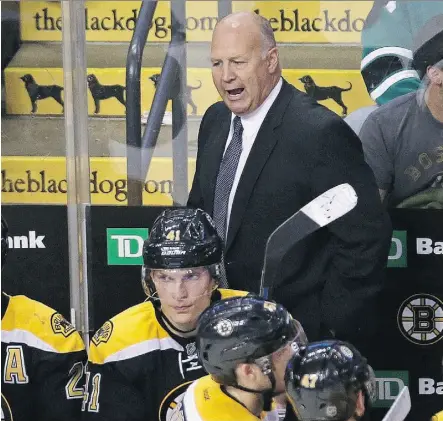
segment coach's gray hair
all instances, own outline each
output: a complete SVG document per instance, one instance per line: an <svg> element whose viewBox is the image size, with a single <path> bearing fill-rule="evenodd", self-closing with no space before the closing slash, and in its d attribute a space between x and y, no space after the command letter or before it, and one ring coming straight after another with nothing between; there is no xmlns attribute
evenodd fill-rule
<svg viewBox="0 0 443 421"><path fill-rule="evenodd" d="M276 42L273 29L272 28L269 21L265 18L263 16L257 15L257 22L260 28L263 43L262 48L263 55L266 55L269 50L276 47Z"/></svg>
<svg viewBox="0 0 443 421"><path fill-rule="evenodd" d="M439 70L443 70L443 59L441 59L441 60L434 64L433 66L439 69Z"/></svg>

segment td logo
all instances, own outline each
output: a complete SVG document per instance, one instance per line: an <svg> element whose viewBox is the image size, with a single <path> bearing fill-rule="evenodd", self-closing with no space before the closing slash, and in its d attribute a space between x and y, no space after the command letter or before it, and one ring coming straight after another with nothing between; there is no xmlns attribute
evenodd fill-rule
<svg viewBox="0 0 443 421"><path fill-rule="evenodd" d="M407 232L405 231L394 230L392 236L390 252L389 253L387 267L407 267Z"/></svg>
<svg viewBox="0 0 443 421"><path fill-rule="evenodd" d="M382 408L389 408L403 387L409 385L409 375L408 371L375 371L376 381L376 400L373 407Z"/></svg>
<svg viewBox="0 0 443 421"><path fill-rule="evenodd" d="M144 240L148 238L149 229L145 228L107 228L107 255L108 265L143 265L143 260L142 253Z"/></svg>

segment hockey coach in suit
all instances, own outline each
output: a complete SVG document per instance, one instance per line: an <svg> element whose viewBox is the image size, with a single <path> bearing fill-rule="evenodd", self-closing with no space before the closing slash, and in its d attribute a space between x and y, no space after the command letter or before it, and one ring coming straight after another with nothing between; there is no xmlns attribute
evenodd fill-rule
<svg viewBox="0 0 443 421"><path fill-rule="evenodd" d="M281 273L275 286L273 298L291 311L304 327L310 340L333 336L351 340L360 335L367 336L374 328L375 315L374 306L383 285L383 274L389 250L391 231L389 217L382 207L374 177L364 159L360 140L340 117L295 88L283 78L273 31L267 20L253 13L240 12L227 16L218 23L214 31L211 48L212 73L214 83L223 101L212 105L205 113L199 130L196 170L187 206L202 208L213 216L218 231L225 243L225 262L228 284L232 288L258 292L266 240L276 227L310 201L334 186L344 183L351 183L358 196L358 204L351 212L297 244L282 261Z"/></svg>

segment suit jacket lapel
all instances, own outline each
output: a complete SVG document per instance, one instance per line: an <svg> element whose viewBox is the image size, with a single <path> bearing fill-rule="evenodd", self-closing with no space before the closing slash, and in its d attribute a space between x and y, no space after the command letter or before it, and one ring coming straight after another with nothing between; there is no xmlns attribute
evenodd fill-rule
<svg viewBox="0 0 443 421"><path fill-rule="evenodd" d="M214 124L218 124L219 128L213 128L212 135L206 145L204 156L202 175L208 181L201 184L205 187L203 193L204 202L207 204L207 211L211 216L213 213L213 206L216 183L218 173L224 150L227 140L231 123L231 112L226 108L217 117Z"/></svg>
<svg viewBox="0 0 443 421"><path fill-rule="evenodd" d="M230 247L240 226L249 200L259 176L278 140L277 136L274 129L281 123L285 111L293 94L292 87L283 79L283 85L280 92L268 113L261 126L247 160L238 184L231 211L226 246L226 251Z"/></svg>

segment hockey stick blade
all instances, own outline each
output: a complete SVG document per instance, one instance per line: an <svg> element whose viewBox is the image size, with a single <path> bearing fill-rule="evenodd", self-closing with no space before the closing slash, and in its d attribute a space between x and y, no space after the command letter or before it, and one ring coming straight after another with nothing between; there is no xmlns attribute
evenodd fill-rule
<svg viewBox="0 0 443 421"><path fill-rule="evenodd" d="M398 395L391 407L385 416L382 421L404 421L406 417L410 411L411 407L411 403L409 390L407 386L404 386L400 393Z"/></svg>
<svg viewBox="0 0 443 421"><path fill-rule="evenodd" d="M269 237L265 249L265 255L260 284L260 295L266 298L271 298L271 292L275 277L278 275L281 262L286 253L297 243L318 229L332 222L341 217L353 209L357 203L357 196L355 191L351 185L345 183L332 188L319 196L310 202L289 218L273 231Z"/></svg>

